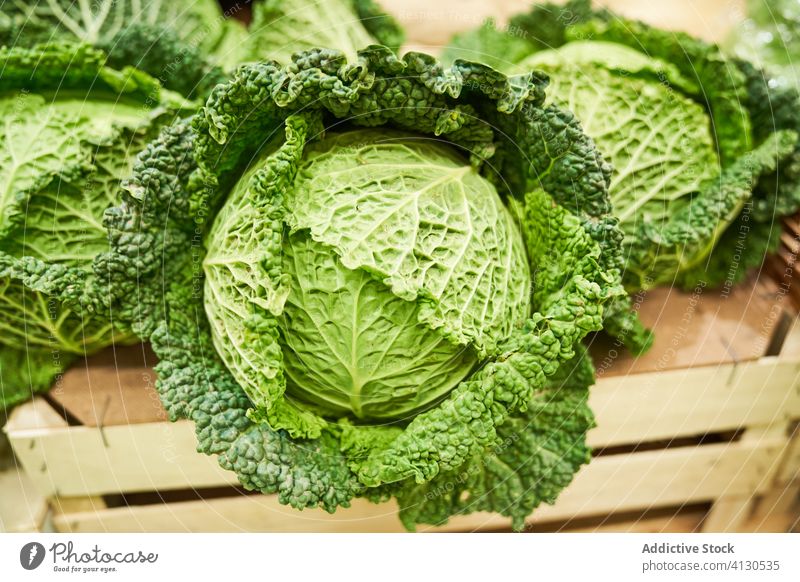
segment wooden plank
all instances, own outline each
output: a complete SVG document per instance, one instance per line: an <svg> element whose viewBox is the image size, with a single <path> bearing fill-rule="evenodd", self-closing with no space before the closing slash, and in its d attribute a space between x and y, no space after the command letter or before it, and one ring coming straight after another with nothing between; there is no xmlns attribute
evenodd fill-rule
<svg viewBox="0 0 800 582"><path fill-rule="evenodd" d="M35 397L30 401L13 409L3 430L8 435L10 440L12 434L22 431L34 431L38 430L46 432L50 430L56 431L60 429L64 429L68 427L67 423L42 397Z"/></svg>
<svg viewBox="0 0 800 582"><path fill-rule="evenodd" d="M791 531L800 524L800 484L791 484L781 488L772 489L763 494L755 501L753 514L747 522L743 524L740 531L765 533L769 532L778 533Z"/></svg>
<svg viewBox="0 0 800 582"><path fill-rule="evenodd" d="M602 533L684 533L698 531L706 512L698 509L682 509L683 506L676 506L670 515L653 517L648 517L648 512L627 520L614 519L614 516L603 516L595 519L594 523L575 526L570 522L543 522L532 529L537 532ZM115 510L101 510L97 513L67 513L57 514L55 518L56 530L62 532L81 532L110 531L105 527L110 523L119 523L119 515L109 517L109 513ZM148 515L149 511L142 507L143 511L131 512L130 519L138 521L142 519L148 522L149 527L155 516ZM193 523L182 522L185 529L176 530L189 532L204 531L209 523L201 523L198 530ZM158 531L177 531L172 529L173 525L168 518L159 522L167 529ZM384 533L395 533L405 531L396 527L387 528ZM231 522L214 512L230 528ZM165 506L161 511L170 512L169 506ZM199 518L204 519L205 515L201 513ZM244 531L239 529L223 531ZM337 532L347 531L338 528ZM362 530L355 528L356 533ZM102 529L92 529L98 526Z"/></svg>
<svg viewBox="0 0 800 582"><path fill-rule="evenodd" d="M707 512L701 509L684 509L684 504L671 508L670 514L665 516L649 517L649 511L626 520L615 519L614 514L595 518L593 523L574 527L575 520L563 522L542 522L532 527L532 531L541 532L595 533L688 533L699 532ZM740 526L739 532L764 533L784 533L789 532L800 524L800 489L795 488L792 495L789 491L769 492L762 497L755 514ZM87 517L86 513L79 514L72 511L62 511L56 516L57 531L73 532L104 531L108 520L104 518L106 511L98 504L97 509L101 514ZM91 523L96 523L101 530L91 529ZM162 511L168 512L170 508L164 507ZM137 514L131 519L139 519ZM119 519L112 516L111 521ZM187 529L181 531L200 531Z"/></svg>
<svg viewBox="0 0 800 582"><path fill-rule="evenodd" d="M37 458L36 443L23 439L17 439L16 435L31 432L48 435L52 438L57 438L56 435L65 435L70 430L65 420L41 397L35 397L33 400L15 407L3 429L7 435L18 461L25 470L27 477L39 493L44 496L49 496L55 488L51 476L45 472L45 464L41 458Z"/></svg>
<svg viewBox="0 0 800 582"><path fill-rule="evenodd" d="M102 429L86 427L70 427L59 430L34 428L9 430L9 437L20 461L40 491L47 496L72 496L95 495L107 493L203 487L236 482L235 474L220 468L215 458L197 453L193 424L187 421L154 423L106 427Z"/></svg>
<svg viewBox="0 0 800 582"><path fill-rule="evenodd" d="M662 517L639 517L626 521L610 521L605 517L600 519L596 525L585 526L574 528L567 523L564 527L559 526L552 528L543 527L544 531L579 533L689 533L698 531L706 512L699 510L682 511L679 506L673 515Z"/></svg>
<svg viewBox="0 0 800 582"><path fill-rule="evenodd" d="M797 234L791 233L787 231L783 231L780 236L781 244L788 250L790 254L795 255L800 254L800 238Z"/></svg>
<svg viewBox="0 0 800 582"><path fill-rule="evenodd" d="M787 358L797 359L800 358L800 316L795 315L792 324L782 347L781 355Z"/></svg>
<svg viewBox="0 0 800 582"><path fill-rule="evenodd" d="M701 527L704 532L726 533L740 531L753 513L757 493L755 489L744 493L725 491L713 504ZM771 487L775 475L781 467L788 443L786 439L786 423L775 423L764 427L758 427L746 430L740 442L744 444L754 444L777 441L783 443L774 460L769 466L762 468L761 481Z"/></svg>
<svg viewBox="0 0 800 582"><path fill-rule="evenodd" d="M770 485L764 479L775 463L784 441L779 438L750 443L742 442L688 447L600 457L580 472L555 505L540 507L529 522L535 524L617 512L710 501L722 495L742 495L766 490ZM231 497L158 505L132 506L54 516L55 527L62 531L86 532L91 531L308 531L370 531L377 532L402 531L394 502L375 506L363 500L355 500L352 507L330 515L321 510L298 511L279 504L275 496L242 495ZM504 529L510 526L509 520L494 514L477 513L472 515L454 518L444 527L420 527L419 531L462 531Z"/></svg>
<svg viewBox="0 0 800 582"><path fill-rule="evenodd" d="M776 486L787 486L793 483L800 485L800 423L794 426L794 430L781 462L781 466L778 471L776 477Z"/></svg>
<svg viewBox="0 0 800 582"><path fill-rule="evenodd" d="M590 393L590 404L596 415L598 426L590 432L589 441L595 447L709 433L752 426L786 422L800 417L800 362L785 362L777 358L765 358L755 362L679 370L666 372L600 378Z"/></svg>
<svg viewBox="0 0 800 582"><path fill-rule="evenodd" d="M50 503L54 511L58 514L69 514L100 511L106 509L107 505L103 498L98 496L90 497L56 497L51 499Z"/></svg>
<svg viewBox="0 0 800 582"><path fill-rule="evenodd" d="M29 478L20 469L13 468L0 472L0 524L0 532L39 532L47 512L47 502L36 490Z"/></svg>
<svg viewBox="0 0 800 582"><path fill-rule="evenodd" d="M740 495L736 496L726 496L715 501L712 507L702 525L702 531L706 533L730 533L739 531L750 515L753 499L751 495Z"/></svg>

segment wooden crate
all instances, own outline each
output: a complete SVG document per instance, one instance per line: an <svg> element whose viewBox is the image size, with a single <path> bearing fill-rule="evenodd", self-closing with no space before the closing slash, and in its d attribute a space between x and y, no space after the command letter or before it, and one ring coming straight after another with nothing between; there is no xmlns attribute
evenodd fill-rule
<svg viewBox="0 0 800 582"><path fill-rule="evenodd" d="M541 506L529 520L532 530L625 531L788 531L798 521L800 438L795 434L800 412L800 323L784 307L784 296L773 282L752 280L729 293L706 291L688 294L661 288L640 299L640 316L658 332L653 350L639 360L623 354L620 348L596 337L591 346L600 377L590 396L598 424L588 437L597 454L591 464L582 469L554 506ZM198 454L191 422L168 423L153 387L152 354L140 348L104 353L69 371L48 395L15 409L5 430L33 486L50 501L54 528L66 531L401 531L394 504L374 505L357 499L351 508L330 515L320 510L297 511L280 505L274 496L248 494L237 487L234 475L219 468L214 458ZM444 527L419 529L456 531L508 529L509 520L489 513L454 518Z"/></svg>

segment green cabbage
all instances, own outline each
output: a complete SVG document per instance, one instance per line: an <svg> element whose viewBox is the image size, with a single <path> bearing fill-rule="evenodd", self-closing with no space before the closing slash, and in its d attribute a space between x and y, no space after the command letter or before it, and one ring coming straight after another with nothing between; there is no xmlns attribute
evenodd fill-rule
<svg viewBox="0 0 800 582"><path fill-rule="evenodd" d="M10 405L47 386L52 377L74 358L131 336L113 325L102 275L92 271L94 258L108 249L107 233L102 223L105 208L116 201L120 180L130 172L135 155L167 124L192 106L184 99L160 88L154 79L134 69L114 70L103 65L104 55L83 45L52 45L29 49L0 49L0 109L5 129L0 142L0 372L1 404Z"/></svg>
<svg viewBox="0 0 800 582"><path fill-rule="evenodd" d="M281 247L283 280L273 289L264 289L263 281L275 278L250 266L267 263L273 231L254 229L250 237L241 234L260 220L258 209L251 206L248 172L232 191L209 232L205 262L205 304L216 347L231 372L256 405L270 407L270 389L262 390L263 377L275 377L294 398L315 404L316 409L333 416L350 414L365 421L405 419L449 393L482 358L498 355L499 345L524 323L529 311L530 276L521 235L492 184L446 145L386 131L362 130L327 137L306 149L291 191L286 193L284 222L292 229ZM271 354L248 340L248 322L255 308L277 316L283 351L283 370L272 370Z"/></svg>
<svg viewBox="0 0 800 582"><path fill-rule="evenodd" d="M544 4L512 19L505 31L490 23L454 39L446 58L478 58L505 72L540 70L551 76L553 101L573 111L614 168L610 187L611 199L625 237L625 284L629 292L669 283L691 288L702 281L709 285L729 287L742 278L748 267L760 265L768 251L776 248L780 231L779 218L800 208L800 117L796 113L800 104L796 91L776 85L767 74L742 61L724 59L718 48L681 33L663 31L638 22L627 21L606 10L593 11L588 0L574 0L563 6Z"/></svg>
<svg viewBox="0 0 800 582"><path fill-rule="evenodd" d="M142 153L120 203L105 214L112 248L94 263L112 282L115 312L137 333L150 338L159 358L157 387L171 418L195 421L200 452L216 455L222 467L235 471L245 488L278 495L283 504L333 511L359 496L376 501L397 498L404 524L439 523L456 514L488 509L512 517L516 528L542 502L552 503L589 456L585 435L594 422L586 401L594 373L579 340L602 325L604 306L621 297L620 233L609 214L608 167L570 114L544 102L544 80L536 74L507 77L473 62L446 69L426 54L409 53L400 60L388 48L375 46L348 61L341 52L319 49L297 54L288 68L269 61L241 68L231 82L217 87L193 123L170 127Z"/></svg>

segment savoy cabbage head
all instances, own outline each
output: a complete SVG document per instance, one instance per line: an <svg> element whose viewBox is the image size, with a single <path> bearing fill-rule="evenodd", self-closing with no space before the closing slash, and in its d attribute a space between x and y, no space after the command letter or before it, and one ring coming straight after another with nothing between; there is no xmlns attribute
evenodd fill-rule
<svg viewBox="0 0 800 582"><path fill-rule="evenodd" d="M269 61L241 68L230 83L218 86L192 124L171 126L141 154L118 207L109 209L105 221L113 248L94 265L113 280L115 313L123 314L137 333L150 338L158 357L158 391L172 419L187 418L196 423L199 450L217 457L249 489L278 494L281 503L334 510L358 496L376 501L397 498L404 524L441 523L454 514L485 510L511 516L517 528L537 505L554 500L589 456L584 436L594 421L586 400L594 372L579 340L602 325L604 306L621 297L619 232L609 211L607 166L571 114L545 101L545 79L534 73L510 78L482 65L462 62L447 70L426 54L410 53L399 59L386 47L372 46L348 60L341 52L319 49L298 53L288 68Z"/></svg>
<svg viewBox="0 0 800 582"><path fill-rule="evenodd" d="M563 6L544 4L514 18L504 31L490 23L454 39L446 57L478 59L509 73L540 69L551 76L553 100L574 113L614 168L610 186L611 199L625 237L625 286L630 290L646 289L664 283L691 287L701 280L712 285L733 285L749 268L760 264L768 250L774 248L780 234L779 218L800 207L799 103L795 91L776 86L765 73L742 61L724 59L718 48L682 33L663 31L638 22L627 21L606 10L592 11L589 0L574 0Z"/></svg>
<svg viewBox="0 0 800 582"><path fill-rule="evenodd" d="M108 250L107 234L102 222L104 210L116 200L120 180L130 171L135 155L167 124L189 111L190 102L161 88L154 79L134 69L115 70L104 65L104 55L85 46L57 44L27 49L0 49L0 109L5 126L0 142L0 392L2 405L10 405L47 386L53 375L77 355L88 353L129 336L113 326L103 275L92 271L95 256Z"/></svg>
<svg viewBox="0 0 800 582"><path fill-rule="evenodd" d="M282 199L284 226L289 230L279 247L273 249L274 229L263 225L263 210L253 203L253 183L274 152L267 146L229 194L206 237L204 301L215 345L226 365L257 407L270 411L276 407L275 390L289 390L298 401L309 404L322 415L346 416L373 421L406 419L436 403L470 373L480 360L499 353L499 345L524 323L530 312L530 277L522 236L491 182L479 174L451 145L409 134L370 129L331 134L303 149L292 186ZM277 323L282 362L259 339L263 332L252 330L253 311L261 309L260 315ZM299 431L276 413L269 418L273 427ZM272 252L282 257L280 264L269 264Z"/></svg>

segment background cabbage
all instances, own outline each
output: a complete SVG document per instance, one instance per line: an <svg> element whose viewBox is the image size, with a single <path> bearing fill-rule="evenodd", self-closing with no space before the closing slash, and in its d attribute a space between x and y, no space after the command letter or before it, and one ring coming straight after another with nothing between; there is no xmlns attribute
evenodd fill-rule
<svg viewBox="0 0 800 582"><path fill-rule="evenodd" d="M29 48L35 44L64 41L88 44L104 51L109 66L117 68L133 66L155 77L166 87L188 96L204 96L242 63L268 59L289 63L294 52L315 47L336 48L353 57L356 50L376 41L391 47L399 47L403 39L399 27L371 0L258 0L238 3L224 13L217 0L94 0L90 2L71 0L10 0L3 3L0 15L0 45ZM244 24L246 14L249 25Z"/></svg>
<svg viewBox="0 0 800 582"><path fill-rule="evenodd" d="M107 233L102 224L104 209L116 201L120 180L130 172L135 155L170 122L193 106L176 94L161 89L157 81L135 69L114 70L104 65L104 55L85 46L58 44L26 49L0 49L0 107L5 129L0 141L0 397L0 404L8 406L31 396L32 391L48 387L52 377L75 357L131 337L114 325L102 274L96 275L91 268L96 255L108 251Z"/></svg>
<svg viewBox="0 0 800 582"><path fill-rule="evenodd" d="M224 17L217 0L192 0L187 2L170 0L96 0L88 3L71 0L38 0L27 2L10 0L3 3L3 11L0 15L0 44L12 47L30 47L36 44L58 41L87 44L102 50L107 55L108 65L117 68L134 66L160 80L163 85L184 95L203 94L222 78L222 70L238 65L239 47L246 36L245 26L234 19Z"/></svg>
<svg viewBox="0 0 800 582"><path fill-rule="evenodd" d="M552 77L554 101L573 111L614 167L610 189L614 211L625 234L625 285L631 292L665 283L692 288L699 282L729 287L744 276L747 268L760 265L768 251L776 248L781 231L779 218L800 208L800 123L795 113L800 102L795 90L775 84L766 73L743 61L726 59L715 46L686 35L624 19L606 10L592 11L589 0L573 0L564 6L543 4L513 18L506 30L498 30L492 22L454 39L446 58L480 59L504 71L542 70Z"/></svg>

